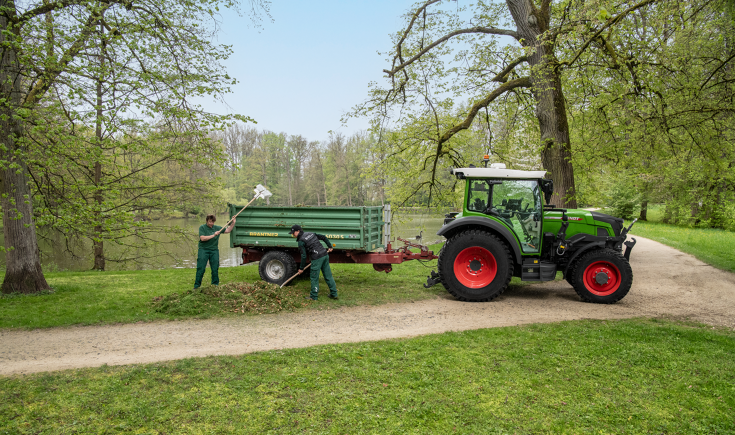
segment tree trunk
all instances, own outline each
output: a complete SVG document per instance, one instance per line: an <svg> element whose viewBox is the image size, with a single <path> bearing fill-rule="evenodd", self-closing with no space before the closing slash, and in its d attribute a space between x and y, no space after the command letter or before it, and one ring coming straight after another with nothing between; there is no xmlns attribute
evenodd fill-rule
<svg viewBox="0 0 735 435"><path fill-rule="evenodd" d="M94 195L95 207L94 213L96 225L94 229L93 245L94 249L94 264L92 270L105 271L104 243L102 239L102 231L103 231L101 210L103 201L101 185L101 161L96 161L93 168L94 176L94 181L96 190ZM103 92L102 88L104 65L104 58L101 47L99 56L100 68L100 75L97 79L96 93L97 98L96 105L96 138L100 156L102 153L102 121L103 113L102 109L103 99ZM103 46L102 37L105 28L100 24L101 46Z"/></svg>
<svg viewBox="0 0 735 435"><path fill-rule="evenodd" d="M541 156L543 166L547 171L554 182L554 193L550 202L561 207L576 208L576 193L572 163L569 130L560 74L553 66L557 62L553 50L553 42L541 36L548 30L550 13L548 7L544 10L538 10L530 0L505 0L517 27L517 32L522 38L522 45L536 48L527 61L532 68L531 77L531 90L536 102L536 116L539 122L542 149Z"/></svg>
<svg viewBox="0 0 735 435"><path fill-rule="evenodd" d="M647 200L643 201L642 200L640 211L639 220L643 221L647 221L648 201Z"/></svg>
<svg viewBox="0 0 735 435"><path fill-rule="evenodd" d="M2 195L0 202L2 206L6 255L6 273L0 291L4 293L36 293L49 288L42 271L33 215L32 199L27 177L27 166L24 160L23 149L16 141L22 137L22 125L16 117L16 112L21 103L21 94L20 87L22 78L13 43L6 40L6 35L14 33L8 27L5 15L0 15L0 75L0 96L4 101L0 103L0 175L0 191ZM0 8L14 8L13 2L0 1Z"/></svg>

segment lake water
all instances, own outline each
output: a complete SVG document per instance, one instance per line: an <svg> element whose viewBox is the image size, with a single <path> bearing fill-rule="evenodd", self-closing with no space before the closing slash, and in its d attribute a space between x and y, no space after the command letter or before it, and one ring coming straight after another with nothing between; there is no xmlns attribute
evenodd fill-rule
<svg viewBox="0 0 735 435"><path fill-rule="evenodd" d="M198 229L204 222L202 218L160 220L151 223L159 230L150 237L159 243L148 243L134 249L121 247L109 242L105 243L105 254L107 258L137 258L138 261L113 262L108 259L105 270L132 270L178 268L194 268L196 264ZM83 271L90 270L93 264L92 247L90 240L67 241L61 234L41 231L39 241L42 257L42 264L44 271ZM444 216L420 214L412 214L394 218L391 230L394 248L404 245L396 240L398 236L415 242L416 236L422 235L422 244L430 244L444 239L436 234L443 222ZM229 236L225 235L219 241L220 259L220 267L236 266L241 263L241 248L229 248ZM187 236L183 238L177 238L172 236L176 228L182 229ZM217 216L217 223L226 223L230 216L223 214ZM0 267L5 267L5 253L0 253ZM4 237L0 231L0 241Z"/></svg>

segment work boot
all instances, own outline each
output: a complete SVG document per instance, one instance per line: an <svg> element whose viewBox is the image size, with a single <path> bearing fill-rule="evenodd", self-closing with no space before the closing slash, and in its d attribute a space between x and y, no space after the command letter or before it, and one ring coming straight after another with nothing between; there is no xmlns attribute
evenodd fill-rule
<svg viewBox="0 0 735 435"><path fill-rule="evenodd" d="M319 299L317 298L313 298L309 296L305 297L304 298L304 299L309 300L317 301Z"/></svg>
<svg viewBox="0 0 735 435"><path fill-rule="evenodd" d="M339 299L338 296L335 296L329 295L329 298L334 300L338 300Z"/></svg>

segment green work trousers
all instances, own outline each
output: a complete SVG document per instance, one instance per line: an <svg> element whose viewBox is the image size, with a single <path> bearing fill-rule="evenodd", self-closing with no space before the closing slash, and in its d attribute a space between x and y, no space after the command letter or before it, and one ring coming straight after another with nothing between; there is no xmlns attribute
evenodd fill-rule
<svg viewBox="0 0 735 435"><path fill-rule="evenodd" d="M195 288L200 287L207 263L209 263L211 270L211 281L212 285L219 285L219 278L218 274L219 264L219 250L211 250L199 249L198 251L196 277L194 287Z"/></svg>
<svg viewBox="0 0 735 435"><path fill-rule="evenodd" d="M319 284L319 275L321 271L330 290L330 296L334 297L338 296L335 282L332 275L329 263L329 258L328 255L312 261L311 262L310 272L311 286L310 298L314 299L318 298Z"/></svg>

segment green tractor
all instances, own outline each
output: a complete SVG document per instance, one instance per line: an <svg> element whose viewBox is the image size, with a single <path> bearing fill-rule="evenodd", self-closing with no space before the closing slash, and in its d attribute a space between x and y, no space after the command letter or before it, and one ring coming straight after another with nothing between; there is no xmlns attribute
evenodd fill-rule
<svg viewBox="0 0 735 435"><path fill-rule="evenodd" d="M553 180L544 179L545 171L526 171L506 169L504 164L493 164L489 167L452 168L451 173L466 182L462 212L448 214L442 227L437 234L448 239L438 257L438 272L432 272L425 287L429 287L439 282L456 298L463 301L489 301L502 294L514 275L524 281L553 281L558 271L562 271L564 277L584 301L607 304L618 302L629 292L634 277L628 260L636 239L626 240L626 236L635 221L625 229L622 219L600 213L577 209L562 209L548 204L553 192ZM547 204L542 205L542 192Z"/></svg>

